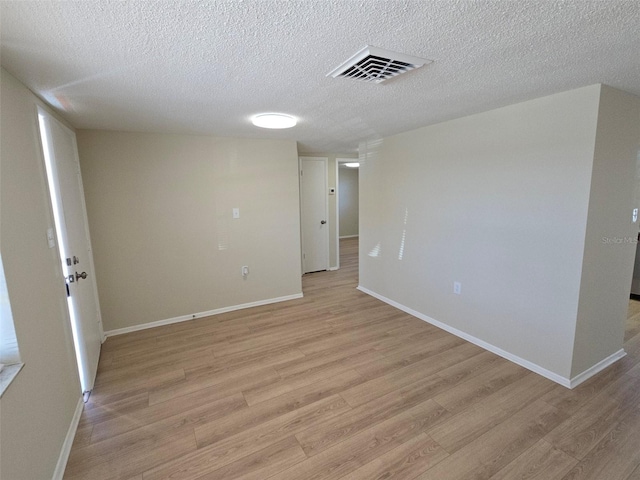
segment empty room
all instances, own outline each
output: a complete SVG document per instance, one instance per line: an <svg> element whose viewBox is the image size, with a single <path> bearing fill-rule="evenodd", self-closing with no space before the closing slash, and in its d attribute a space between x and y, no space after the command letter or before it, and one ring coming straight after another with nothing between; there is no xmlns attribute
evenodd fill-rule
<svg viewBox="0 0 640 480"><path fill-rule="evenodd" d="M640 218L640 4L635 0L383 0L1 1L0 8L0 480L313 479L640 480L640 280Z"/></svg>

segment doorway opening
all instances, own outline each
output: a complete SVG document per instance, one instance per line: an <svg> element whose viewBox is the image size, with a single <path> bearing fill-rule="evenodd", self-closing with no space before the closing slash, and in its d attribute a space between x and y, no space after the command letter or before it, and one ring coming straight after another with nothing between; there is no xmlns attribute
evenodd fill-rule
<svg viewBox="0 0 640 480"><path fill-rule="evenodd" d="M358 238L358 168L345 167L345 163L357 162L357 158L343 157L331 155L328 156L299 156L301 223L301 242L302 274L324 271L333 271L341 268L341 259L342 237ZM326 259L319 268L313 261L317 246L314 242L319 234L323 235L321 247ZM341 175L345 170L349 170L342 179ZM305 168L312 171L305 174ZM315 209L310 207L315 205Z"/></svg>
<svg viewBox="0 0 640 480"><path fill-rule="evenodd" d="M338 158L339 171L338 176L339 207L338 212L339 218L338 222L339 226L339 239L352 238L357 238L359 234L359 163L354 159Z"/></svg>
<svg viewBox="0 0 640 480"><path fill-rule="evenodd" d="M328 159L324 157L300 157L300 191L302 258L302 274L329 270L329 235L328 170Z"/></svg>

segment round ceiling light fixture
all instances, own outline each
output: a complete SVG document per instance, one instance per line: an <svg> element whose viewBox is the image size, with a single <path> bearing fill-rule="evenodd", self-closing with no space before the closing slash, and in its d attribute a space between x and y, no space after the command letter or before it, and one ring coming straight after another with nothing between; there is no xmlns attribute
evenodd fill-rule
<svg viewBox="0 0 640 480"><path fill-rule="evenodd" d="M252 123L256 126L263 128L276 129L284 129L294 127L298 121L293 116L280 113L261 113L263 114L258 114L252 117Z"/></svg>
<svg viewBox="0 0 640 480"><path fill-rule="evenodd" d="M359 162L350 162L348 163L344 163L345 166L351 168L357 168L361 165L360 164Z"/></svg>

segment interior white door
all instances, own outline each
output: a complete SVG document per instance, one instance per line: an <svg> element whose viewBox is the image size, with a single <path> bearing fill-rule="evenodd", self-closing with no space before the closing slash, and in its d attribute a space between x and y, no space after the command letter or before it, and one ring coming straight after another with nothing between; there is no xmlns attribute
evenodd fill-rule
<svg viewBox="0 0 640 480"><path fill-rule="evenodd" d="M327 270L329 266L329 232L328 215L327 158L309 157L300 157L301 210L303 273Z"/></svg>
<svg viewBox="0 0 640 480"><path fill-rule="evenodd" d="M103 335L88 227L75 133L42 110L39 115L43 147L56 226L56 231L62 266L65 277L69 312L76 351L81 386L83 393L92 390L95 379Z"/></svg>

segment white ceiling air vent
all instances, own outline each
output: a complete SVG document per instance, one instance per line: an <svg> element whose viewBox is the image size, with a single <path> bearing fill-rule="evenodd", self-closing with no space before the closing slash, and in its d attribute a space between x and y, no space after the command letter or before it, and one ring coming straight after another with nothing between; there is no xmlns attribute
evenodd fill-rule
<svg viewBox="0 0 640 480"><path fill-rule="evenodd" d="M421 58L390 51L375 47L370 46L366 46L327 75L335 78L340 77L350 78L368 82L380 83L390 78L420 67L433 61Z"/></svg>

